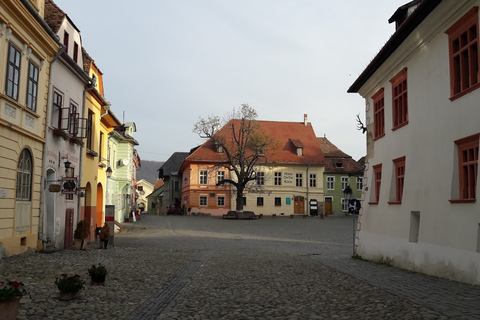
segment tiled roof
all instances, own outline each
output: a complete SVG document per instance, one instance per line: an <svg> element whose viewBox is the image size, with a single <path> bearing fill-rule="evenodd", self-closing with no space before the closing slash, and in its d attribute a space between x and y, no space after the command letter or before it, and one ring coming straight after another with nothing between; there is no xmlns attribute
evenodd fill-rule
<svg viewBox="0 0 480 320"><path fill-rule="evenodd" d="M86 50L82 47L83 65L84 70L88 75L90 71L91 64L93 60L89 55Z"/></svg>
<svg viewBox="0 0 480 320"><path fill-rule="evenodd" d="M326 138L317 138L321 149L324 154L326 159L325 166L325 173L343 173L358 174L362 173L364 169L363 165L354 160L347 154L342 151L338 148Z"/></svg>
<svg viewBox="0 0 480 320"><path fill-rule="evenodd" d="M289 122L267 121L257 120L261 130L267 135L276 139L281 146L271 154L266 155L269 163L298 164L324 164L325 160L324 156L320 148L311 123L304 124L304 122ZM201 146L185 159L187 161L207 161L222 162L226 160L226 155L223 153L218 153L211 139ZM232 122L241 120L232 120L216 134L228 137L232 134L231 128ZM298 146L303 146L303 155L298 157L295 143Z"/></svg>
<svg viewBox="0 0 480 320"><path fill-rule="evenodd" d="M44 19L45 21L49 26L55 34L57 34L60 27L63 22L65 17L66 17L66 13L59 8L52 0L45 0L45 6Z"/></svg>
<svg viewBox="0 0 480 320"><path fill-rule="evenodd" d="M173 172L174 173L178 172L180 169L184 160L189 154L190 153L184 152L174 152L170 157L158 170L159 172L159 177L165 176L171 176Z"/></svg>

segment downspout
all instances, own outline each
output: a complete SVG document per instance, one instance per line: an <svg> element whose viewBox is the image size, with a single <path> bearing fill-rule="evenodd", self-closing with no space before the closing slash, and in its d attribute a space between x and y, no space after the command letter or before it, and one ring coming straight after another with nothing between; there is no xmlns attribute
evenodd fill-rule
<svg viewBox="0 0 480 320"><path fill-rule="evenodd" d="M306 177L306 188L307 186L306 196L307 202L306 200L307 214L306 212L307 216L309 214L308 210L309 206L309 182L310 184L309 175L309 171L310 163L307 164Z"/></svg>
<svg viewBox="0 0 480 320"><path fill-rule="evenodd" d="M29 0L21 0L22 3L27 9L30 13L50 36L60 47L58 51L54 57L50 61L50 68L53 63L62 55L66 48L60 41L58 36L54 33L38 12L32 5ZM48 127L50 113L50 109L48 106L50 102L51 92L52 87L51 80L51 70L49 76L49 89L47 93L47 110L44 133L45 142L43 146L42 155L42 167L40 183L40 188L45 188L45 183L43 183L46 178L46 164L44 160L46 157L46 147ZM39 213L38 240L41 240L41 250L45 250L46 239L44 239L45 231L44 229L45 225L44 217L45 210L44 206L45 202L45 191L44 189L40 198L39 209Z"/></svg>
<svg viewBox="0 0 480 320"><path fill-rule="evenodd" d="M63 53L67 49L63 44L59 43L61 47L57 54L51 59L50 64L49 85L49 89L47 93L47 110L44 133L45 131L45 142L42 153L42 163L41 182L43 182L46 180L46 162L45 162L47 150L47 137L49 125L49 121L51 113L51 108L49 108L51 93L53 89L53 85L51 80L52 74L51 70L53 65ZM44 250L46 243L46 239L44 239L45 229L44 231L45 223L45 210L44 206L45 202L45 191L44 189L40 198L39 224L38 231L39 232L38 237L39 240L42 240L42 250ZM43 183L43 188L46 189L46 185L47 184Z"/></svg>
<svg viewBox="0 0 480 320"><path fill-rule="evenodd" d="M83 161L85 156L84 150L85 146L85 142L83 145L80 145L80 150L79 167L78 186L82 186L83 165ZM82 108L82 113L85 117L86 107L86 100L87 92L88 92L95 89L95 84L91 81L90 86L83 91ZM77 212L76 223L78 223L80 217L81 207L81 201L77 201ZM85 196L85 207L86 205L86 198L87 194L85 189L84 198Z"/></svg>

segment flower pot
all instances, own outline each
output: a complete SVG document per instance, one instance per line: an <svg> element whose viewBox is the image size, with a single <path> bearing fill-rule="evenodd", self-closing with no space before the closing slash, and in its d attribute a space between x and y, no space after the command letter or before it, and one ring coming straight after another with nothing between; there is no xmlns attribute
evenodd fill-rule
<svg viewBox="0 0 480 320"><path fill-rule="evenodd" d="M19 297L13 300L0 301L0 320L15 320L17 319L18 311L19 306L21 297Z"/></svg>
<svg viewBox="0 0 480 320"><path fill-rule="evenodd" d="M97 275L95 276L91 276L91 284L94 285L104 285L105 281L106 275Z"/></svg>
<svg viewBox="0 0 480 320"><path fill-rule="evenodd" d="M78 296L79 292L67 292L59 291L59 294L58 299L61 301L68 301L74 299Z"/></svg>
<svg viewBox="0 0 480 320"><path fill-rule="evenodd" d="M79 250L82 249L82 244L83 240L81 239L74 239L74 244L75 242L74 246L75 250Z"/></svg>

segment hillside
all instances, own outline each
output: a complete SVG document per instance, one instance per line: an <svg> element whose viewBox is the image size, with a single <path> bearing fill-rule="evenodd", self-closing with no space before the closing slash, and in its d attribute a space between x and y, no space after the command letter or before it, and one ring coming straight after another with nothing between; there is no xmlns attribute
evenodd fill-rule
<svg viewBox="0 0 480 320"><path fill-rule="evenodd" d="M158 177L158 171L157 171L164 163L164 162L145 160L141 160L141 166L137 171L136 176L137 174L137 181L143 179L149 182L153 185L157 181Z"/></svg>

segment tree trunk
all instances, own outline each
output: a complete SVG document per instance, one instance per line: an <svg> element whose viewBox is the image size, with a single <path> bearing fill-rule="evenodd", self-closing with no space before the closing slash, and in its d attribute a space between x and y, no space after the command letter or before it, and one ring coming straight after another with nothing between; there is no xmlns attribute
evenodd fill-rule
<svg viewBox="0 0 480 320"><path fill-rule="evenodd" d="M243 187L241 188L237 187L236 202L236 211L239 212L243 212L243 193L244 189Z"/></svg>

